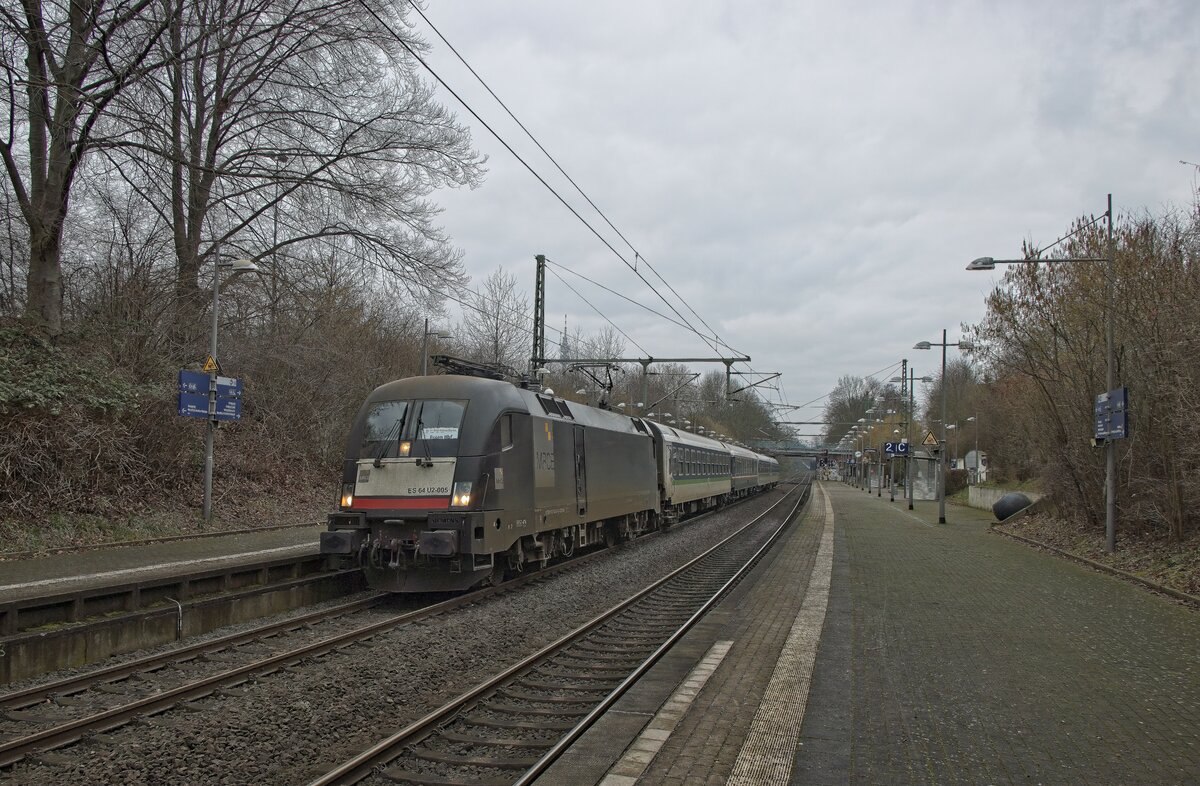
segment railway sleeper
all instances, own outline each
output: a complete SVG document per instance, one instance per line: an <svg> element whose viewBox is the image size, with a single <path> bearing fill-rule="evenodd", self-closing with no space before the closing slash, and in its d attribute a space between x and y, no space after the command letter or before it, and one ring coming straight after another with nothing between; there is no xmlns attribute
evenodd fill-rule
<svg viewBox="0 0 1200 786"><path fill-rule="evenodd" d="M516 720L487 718L471 715L463 718L464 722L471 725L487 728L493 728L510 729L566 731L571 730L576 724L568 721L562 722L543 720L520 721Z"/></svg>
<svg viewBox="0 0 1200 786"><path fill-rule="evenodd" d="M513 778L472 778L468 780L438 776L434 774L408 771L401 768L391 768L378 773L383 777L392 782L414 784L418 786L511 786Z"/></svg>
<svg viewBox="0 0 1200 786"><path fill-rule="evenodd" d="M554 707L538 707L489 701L481 707L495 713L503 713L517 716L574 717L586 715L590 710L586 708Z"/></svg>
<svg viewBox="0 0 1200 786"><path fill-rule="evenodd" d="M463 767L487 767L510 770L527 770L537 763L537 757L508 757L504 758L481 755L468 755L422 749L416 749L409 752L412 757L423 760Z"/></svg>
<svg viewBox="0 0 1200 786"><path fill-rule="evenodd" d="M590 693L602 697L607 694L609 688L602 686L588 685L570 682L548 682L526 679L514 681L515 686L548 691L569 691L581 693Z"/></svg>
<svg viewBox="0 0 1200 786"><path fill-rule="evenodd" d="M547 739L524 738L518 737L483 737L450 730L443 730L440 735L447 741L463 744L473 745L538 749L548 749L556 744L558 737Z"/></svg>
<svg viewBox="0 0 1200 786"><path fill-rule="evenodd" d="M536 702L560 704L577 704L591 706L595 704L595 699L591 697L583 697L536 694L513 690L509 688L499 690L497 695L517 701Z"/></svg>

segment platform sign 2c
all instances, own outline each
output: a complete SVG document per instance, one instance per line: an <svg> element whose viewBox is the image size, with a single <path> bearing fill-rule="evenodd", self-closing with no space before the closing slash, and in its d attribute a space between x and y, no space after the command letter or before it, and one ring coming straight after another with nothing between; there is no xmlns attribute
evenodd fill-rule
<svg viewBox="0 0 1200 786"><path fill-rule="evenodd" d="M892 454L898 456L907 456L909 451L909 446L907 442L886 442L884 447L885 453Z"/></svg>

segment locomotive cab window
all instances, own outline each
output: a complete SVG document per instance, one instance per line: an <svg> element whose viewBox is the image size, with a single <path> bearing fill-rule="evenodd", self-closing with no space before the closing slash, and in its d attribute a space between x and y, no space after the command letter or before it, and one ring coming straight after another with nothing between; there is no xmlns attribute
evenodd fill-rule
<svg viewBox="0 0 1200 786"><path fill-rule="evenodd" d="M363 458L405 458L413 456L444 457L457 455L460 430L467 404L466 400L379 401L371 406L364 423L359 455Z"/></svg>
<svg viewBox="0 0 1200 786"><path fill-rule="evenodd" d="M461 427L467 404L467 400L421 400L414 403L414 412L409 416L413 423L406 431L415 444L411 447L412 455L434 457L445 457L457 455Z"/></svg>
<svg viewBox="0 0 1200 786"><path fill-rule="evenodd" d="M366 458L375 458L396 457L399 443L403 434L409 402L405 401L386 401L372 404L365 419L359 456Z"/></svg>

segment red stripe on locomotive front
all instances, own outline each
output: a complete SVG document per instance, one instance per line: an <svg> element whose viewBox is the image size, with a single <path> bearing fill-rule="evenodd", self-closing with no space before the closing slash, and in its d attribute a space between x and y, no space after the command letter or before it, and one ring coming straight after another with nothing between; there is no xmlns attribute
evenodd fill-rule
<svg viewBox="0 0 1200 786"><path fill-rule="evenodd" d="M407 497L403 498L383 497L355 497L350 509L385 510L448 509L450 505L450 497Z"/></svg>

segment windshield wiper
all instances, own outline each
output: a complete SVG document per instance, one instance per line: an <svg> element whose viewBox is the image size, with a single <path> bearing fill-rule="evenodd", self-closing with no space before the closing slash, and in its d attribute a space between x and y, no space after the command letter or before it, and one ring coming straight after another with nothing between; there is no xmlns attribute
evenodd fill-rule
<svg viewBox="0 0 1200 786"><path fill-rule="evenodd" d="M425 456L424 466L429 467L433 466L432 458L427 439L422 438L422 433L423 421L422 416L418 416L416 427L416 434L422 445Z"/></svg>
<svg viewBox="0 0 1200 786"><path fill-rule="evenodd" d="M384 438L381 446L374 458L373 465L376 468L380 468L382 459L392 442L398 439L402 431L406 416L406 412L387 433ZM395 438L392 437L395 433Z"/></svg>

